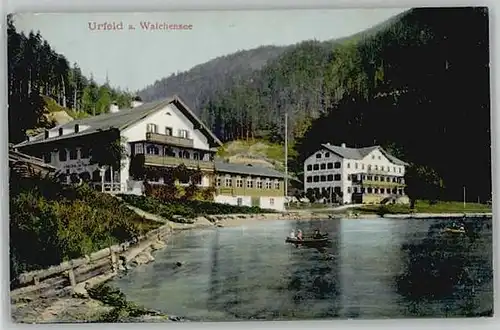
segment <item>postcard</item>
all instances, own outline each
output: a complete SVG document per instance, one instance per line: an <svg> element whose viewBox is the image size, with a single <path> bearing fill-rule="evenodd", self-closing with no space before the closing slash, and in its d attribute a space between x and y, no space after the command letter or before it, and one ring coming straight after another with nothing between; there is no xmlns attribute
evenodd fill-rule
<svg viewBox="0 0 500 330"><path fill-rule="evenodd" d="M437 318L493 316L492 186L491 165L489 17L486 7L436 7L431 8L209 11L123 13L13 13L8 16L8 82L10 202L10 289L12 321L17 323L142 322Z"/></svg>

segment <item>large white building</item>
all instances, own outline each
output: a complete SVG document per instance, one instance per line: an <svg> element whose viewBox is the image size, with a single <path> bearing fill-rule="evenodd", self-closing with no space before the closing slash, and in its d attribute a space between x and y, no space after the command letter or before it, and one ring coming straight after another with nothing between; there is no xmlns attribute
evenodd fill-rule
<svg viewBox="0 0 500 330"><path fill-rule="evenodd" d="M317 199L324 198L332 202L337 201L343 203L378 203L390 199L402 203L407 203L408 199L405 193L405 184L404 180L405 168L408 164L391 155L379 146L375 146L360 148L350 148L345 145L337 146L329 144L322 144L320 149L307 158L304 163L304 191L308 194L313 194Z"/></svg>
<svg viewBox="0 0 500 330"><path fill-rule="evenodd" d="M106 191L138 194L143 193L143 179L138 177L134 169L138 162L140 167L149 169L149 173L161 173L147 179L153 184L163 184L165 176L162 176L162 169L176 167L181 164L191 169L200 169L203 175L197 184L202 187L213 186L219 177L215 155L221 142L197 117L177 95L167 99L144 104L134 101L131 109L118 109L117 105L112 105L109 113L83 119L75 120L48 130L16 145L15 149L44 159L46 163L56 167L63 179L69 182L88 181L97 188ZM277 172L270 176L266 171L264 180L273 178L272 188L263 187L256 182L260 180L259 173L250 173L244 165L231 167L232 172L242 169L241 176L249 186L244 189L235 189L229 195L236 198L227 198L229 192L218 189L216 194L226 197L216 196L216 201L236 204L261 206L267 208L282 209L284 204L279 195L283 185L284 176ZM100 166L91 159L103 156L103 152L101 147L118 140L125 152L119 169L111 166ZM245 196L258 196L263 198L247 203ZM184 182L176 182L182 185L187 185L190 179ZM234 193L243 194L239 198Z"/></svg>

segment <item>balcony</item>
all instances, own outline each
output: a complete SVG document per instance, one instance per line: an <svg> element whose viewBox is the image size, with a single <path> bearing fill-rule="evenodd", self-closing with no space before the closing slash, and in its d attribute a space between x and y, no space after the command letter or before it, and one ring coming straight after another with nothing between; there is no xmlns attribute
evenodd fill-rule
<svg viewBox="0 0 500 330"><path fill-rule="evenodd" d="M397 173L392 171L387 171L385 167L384 170L379 169L375 169L371 168L366 171L368 175L369 174L381 175L398 176L403 176L403 174L398 172Z"/></svg>
<svg viewBox="0 0 500 330"><path fill-rule="evenodd" d="M214 170L214 162L191 159L180 158L168 156L154 155L145 155L145 165L153 165L168 166L175 167L183 163L187 167L196 169L198 167L203 170Z"/></svg>
<svg viewBox="0 0 500 330"><path fill-rule="evenodd" d="M404 187L407 185L406 184L399 182L395 182L389 181L391 182L385 181L366 180L362 180L361 183L362 186L371 187Z"/></svg>
<svg viewBox="0 0 500 330"><path fill-rule="evenodd" d="M146 134L146 140L150 142L155 142L165 144L172 145L189 148L193 148L194 144L193 139L179 137L163 134L148 132Z"/></svg>

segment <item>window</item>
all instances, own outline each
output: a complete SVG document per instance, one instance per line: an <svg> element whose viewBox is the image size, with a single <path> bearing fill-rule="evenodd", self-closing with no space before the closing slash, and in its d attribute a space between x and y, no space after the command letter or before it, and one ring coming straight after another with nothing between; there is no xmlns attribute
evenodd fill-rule
<svg viewBox="0 0 500 330"><path fill-rule="evenodd" d="M375 156L373 154L371 158L374 159L375 159Z"/></svg>
<svg viewBox="0 0 500 330"><path fill-rule="evenodd" d="M148 123L150 124L147 124L147 132L152 133L157 133L157 125L152 123Z"/></svg>
<svg viewBox="0 0 500 330"><path fill-rule="evenodd" d="M333 163L329 162L331 163L327 163L327 169L332 169L333 167Z"/></svg>
<svg viewBox="0 0 500 330"><path fill-rule="evenodd" d="M307 171L312 171L312 165L307 165Z"/></svg>
<svg viewBox="0 0 500 330"><path fill-rule="evenodd" d="M371 165L368 165L368 170L371 170Z"/></svg>
<svg viewBox="0 0 500 330"><path fill-rule="evenodd" d="M341 175L339 174L335 174L334 179L336 181L340 181L341 179Z"/></svg>
<svg viewBox="0 0 500 330"><path fill-rule="evenodd" d="M319 176L317 175L316 174L313 178L313 182L319 182Z"/></svg>
<svg viewBox="0 0 500 330"><path fill-rule="evenodd" d="M321 170L325 170L326 169L326 165L327 164L324 163L320 164L320 168Z"/></svg>
<svg viewBox="0 0 500 330"><path fill-rule="evenodd" d="M375 165L375 170L378 170L378 165Z"/></svg>
<svg viewBox="0 0 500 330"><path fill-rule="evenodd" d="M270 198L270 205L274 205L274 198Z"/></svg>
<svg viewBox="0 0 500 330"><path fill-rule="evenodd" d="M312 177L311 176L307 176L306 178L306 182L310 183L311 181L312 183Z"/></svg>
<svg viewBox="0 0 500 330"><path fill-rule="evenodd" d="M226 177L225 180L225 186L227 187L231 187L232 185L232 179L230 177Z"/></svg>
<svg viewBox="0 0 500 330"><path fill-rule="evenodd" d="M350 193L351 193L351 187L347 187L347 192Z"/></svg>
<svg viewBox="0 0 500 330"><path fill-rule="evenodd" d="M355 163L355 169L358 169L358 163Z"/></svg>
<svg viewBox="0 0 500 330"><path fill-rule="evenodd" d="M396 172L396 167L393 167L393 172Z"/></svg>
<svg viewBox="0 0 500 330"><path fill-rule="evenodd" d="M358 193L358 188L357 187L353 187L353 193Z"/></svg>
<svg viewBox="0 0 500 330"><path fill-rule="evenodd" d="M317 153L316 156L317 159L321 158L321 153Z"/></svg>
<svg viewBox="0 0 500 330"><path fill-rule="evenodd" d="M274 188L276 189L280 189L280 184L278 181L274 183Z"/></svg>
<svg viewBox="0 0 500 330"><path fill-rule="evenodd" d="M330 157L330 153L328 152L325 153L325 158L329 158Z"/></svg>
<svg viewBox="0 0 500 330"><path fill-rule="evenodd" d="M401 167L399 167L398 170L399 173L401 173Z"/></svg>
<svg viewBox="0 0 500 330"><path fill-rule="evenodd" d="M243 202L242 204L242 199L243 198L239 197L237 199L237 204L238 206L242 206Z"/></svg>
<svg viewBox="0 0 500 330"><path fill-rule="evenodd" d="M219 177L217 177L216 182L216 186L221 186L221 178Z"/></svg>
<svg viewBox="0 0 500 330"><path fill-rule="evenodd" d="M249 178L246 180L247 184L247 188L253 188L253 180Z"/></svg>
<svg viewBox="0 0 500 330"><path fill-rule="evenodd" d="M257 187L258 189L262 189L263 185L262 184L262 180L261 182L260 180L256 182Z"/></svg>
<svg viewBox="0 0 500 330"><path fill-rule="evenodd" d="M350 181L351 181L351 176L349 173L347 176L347 180Z"/></svg>
<svg viewBox="0 0 500 330"><path fill-rule="evenodd" d="M327 175L327 181L333 181L333 176L334 175L331 174Z"/></svg>
<svg viewBox="0 0 500 330"><path fill-rule="evenodd" d="M366 169L365 168L365 165L363 163L362 165L362 170Z"/></svg>
<svg viewBox="0 0 500 330"><path fill-rule="evenodd" d="M70 149L69 156L70 159L72 160L76 160L78 158L77 151L76 149Z"/></svg>
<svg viewBox="0 0 500 330"><path fill-rule="evenodd" d="M59 152L59 161L66 161L67 159L67 153L66 149L61 149Z"/></svg>
<svg viewBox="0 0 500 330"><path fill-rule="evenodd" d="M370 187L368 188L367 189L367 193L371 194L372 192L372 188Z"/></svg>
<svg viewBox="0 0 500 330"><path fill-rule="evenodd" d="M350 163L347 163L347 168L350 168Z"/></svg>
<svg viewBox="0 0 500 330"><path fill-rule="evenodd" d="M378 159L379 160L381 160L381 156L379 154Z"/></svg>
<svg viewBox="0 0 500 330"><path fill-rule="evenodd" d="M314 164L313 166L313 170L316 170L314 171L319 170L319 165L318 164Z"/></svg>
<svg viewBox="0 0 500 330"><path fill-rule="evenodd" d="M340 194L341 192L341 188L339 187L334 187L334 191L336 194Z"/></svg>
<svg viewBox="0 0 500 330"><path fill-rule="evenodd" d="M189 138L189 132L186 130L181 130L183 129L179 130L179 137L187 139Z"/></svg>
<svg viewBox="0 0 500 330"><path fill-rule="evenodd" d="M153 145L149 145L146 149L147 154L150 154L159 155L159 148Z"/></svg>
<svg viewBox="0 0 500 330"><path fill-rule="evenodd" d="M196 152L194 152L193 155L193 159L195 160L199 160L199 154Z"/></svg>
<svg viewBox="0 0 500 330"><path fill-rule="evenodd" d="M384 171L384 166L381 166L381 171Z"/></svg>
<svg viewBox="0 0 500 330"><path fill-rule="evenodd" d="M320 181L323 182L327 181L326 180L326 176L325 175L321 175L320 177Z"/></svg>
<svg viewBox="0 0 500 330"><path fill-rule="evenodd" d="M268 179L268 181L266 181L266 189L271 189L271 183ZM308 179L309 181L307 182L311 182L312 180L312 177L309 176ZM310 178L311 180L309 180Z"/></svg>
<svg viewBox="0 0 500 330"><path fill-rule="evenodd" d="M171 127L165 127L165 135L170 136L172 136L173 131Z"/></svg>
<svg viewBox="0 0 500 330"><path fill-rule="evenodd" d="M236 186L240 188L243 187L243 180L240 178L239 177L236 181Z"/></svg>
<svg viewBox="0 0 500 330"><path fill-rule="evenodd" d="M339 169L341 167L341 163L339 162L335 162L334 167L334 168Z"/></svg>

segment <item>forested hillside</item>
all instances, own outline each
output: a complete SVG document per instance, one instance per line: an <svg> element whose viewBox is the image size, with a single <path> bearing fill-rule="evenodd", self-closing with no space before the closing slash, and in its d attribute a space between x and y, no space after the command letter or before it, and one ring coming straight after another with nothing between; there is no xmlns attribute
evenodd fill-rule
<svg viewBox="0 0 500 330"><path fill-rule="evenodd" d="M462 199L463 186L467 186L468 198L488 199L491 195L489 40L487 8L458 8L419 8L408 11L367 32L340 41L330 42L307 41L287 48L281 53L269 58L265 65L251 72L246 68L240 75L236 69L223 83L219 71L221 66L213 73L207 68L204 83L196 84L196 104L201 104L201 116L220 138L226 141L265 134L276 142L284 139L283 119L286 112L289 116L290 139L295 141L298 154L295 164L299 164L320 142L345 143L352 146L379 144L386 146L409 162L431 169L438 175L432 180L444 183L446 198ZM177 86L174 78L165 79L163 83L171 92L178 92L192 102L184 89L194 86L188 83L201 72L202 65L192 75L190 71L182 74L184 87Z"/></svg>
<svg viewBox="0 0 500 330"><path fill-rule="evenodd" d="M26 131L43 127L49 127L55 123L48 119L47 113L53 108L53 99L61 109L69 109L72 116L96 115L108 111L111 102L116 101L121 106L129 106L132 96L127 93L110 87L108 83L100 86L91 78L85 77L76 63L71 66L64 56L55 52L51 47L48 41L43 39L40 33L31 32L28 36L15 30L13 18L8 16L8 91L9 117L9 141L13 143L24 140Z"/></svg>

